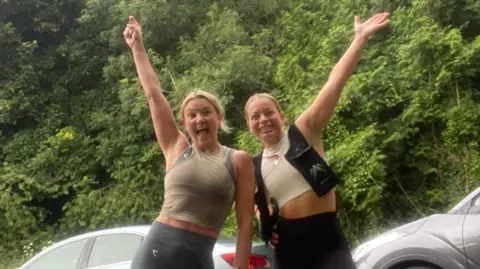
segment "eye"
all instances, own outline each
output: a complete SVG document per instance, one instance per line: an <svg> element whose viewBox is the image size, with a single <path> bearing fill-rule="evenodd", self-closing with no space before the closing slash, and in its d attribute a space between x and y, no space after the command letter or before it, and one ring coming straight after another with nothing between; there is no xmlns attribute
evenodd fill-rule
<svg viewBox="0 0 480 269"><path fill-rule="evenodd" d="M206 110L204 110L200 113L204 116L207 116L211 114L212 114L212 110L208 109Z"/></svg>

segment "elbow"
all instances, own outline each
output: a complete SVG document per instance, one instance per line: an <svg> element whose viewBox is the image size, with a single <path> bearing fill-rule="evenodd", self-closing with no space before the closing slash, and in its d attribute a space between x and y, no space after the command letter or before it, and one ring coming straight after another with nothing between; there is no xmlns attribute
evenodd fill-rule
<svg viewBox="0 0 480 269"><path fill-rule="evenodd" d="M145 94L149 103L153 103L157 104L161 102L163 96L160 88L156 87L145 87Z"/></svg>

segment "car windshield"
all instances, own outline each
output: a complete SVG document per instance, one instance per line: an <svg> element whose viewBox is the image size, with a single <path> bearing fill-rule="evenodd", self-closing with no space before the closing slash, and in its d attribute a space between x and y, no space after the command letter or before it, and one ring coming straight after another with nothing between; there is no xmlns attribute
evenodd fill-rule
<svg viewBox="0 0 480 269"><path fill-rule="evenodd" d="M477 188L477 189L473 191L464 198L462 199L455 205L450 209L448 213L453 214L455 213L463 207L466 203L471 202L471 200L479 194L480 194L480 187Z"/></svg>

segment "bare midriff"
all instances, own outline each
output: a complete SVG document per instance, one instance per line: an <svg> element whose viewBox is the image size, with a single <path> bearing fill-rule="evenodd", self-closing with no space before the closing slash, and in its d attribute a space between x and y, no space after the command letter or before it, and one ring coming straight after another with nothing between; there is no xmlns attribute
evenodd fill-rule
<svg viewBox="0 0 480 269"><path fill-rule="evenodd" d="M177 228L185 230L216 239L220 235L220 231L216 229L210 229L203 227L200 226L190 222L163 216L158 216L156 220L158 222Z"/></svg>
<svg viewBox="0 0 480 269"><path fill-rule="evenodd" d="M322 213L328 212L332 212L336 211L336 195L334 190L329 191L329 192L322 196L318 196L313 190L306 192L285 204L280 208L279 215L285 218L290 219L296 219L310 216Z"/></svg>

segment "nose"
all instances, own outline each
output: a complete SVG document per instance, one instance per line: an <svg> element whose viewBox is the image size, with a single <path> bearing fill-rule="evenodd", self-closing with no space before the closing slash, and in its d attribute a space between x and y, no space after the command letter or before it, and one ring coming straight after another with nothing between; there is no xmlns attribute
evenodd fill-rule
<svg viewBox="0 0 480 269"><path fill-rule="evenodd" d="M268 119L268 117L267 117L263 114L261 114L260 117L260 121L261 123L265 123Z"/></svg>
<svg viewBox="0 0 480 269"><path fill-rule="evenodd" d="M195 122L199 123L200 122L204 122L205 120L202 114L201 113L197 113L195 117Z"/></svg>

